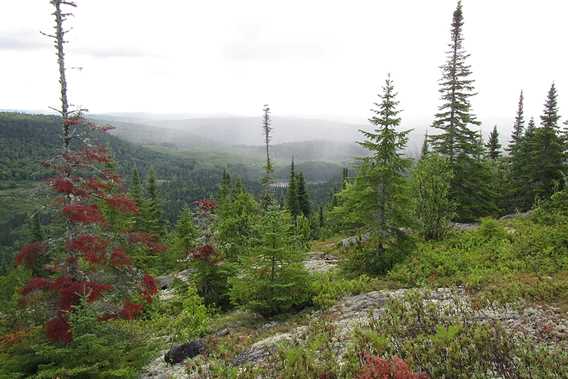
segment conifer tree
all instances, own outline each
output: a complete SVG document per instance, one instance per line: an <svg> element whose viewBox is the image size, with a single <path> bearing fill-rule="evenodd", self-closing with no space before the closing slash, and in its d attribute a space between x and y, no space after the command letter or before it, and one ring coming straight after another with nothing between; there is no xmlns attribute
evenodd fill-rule
<svg viewBox="0 0 568 379"><path fill-rule="evenodd" d="M428 133L429 132L426 132L422 147L421 152L421 159L423 159L427 156L429 152Z"/></svg>
<svg viewBox="0 0 568 379"><path fill-rule="evenodd" d="M157 236L162 233L161 214L161 208L157 185L156 175L154 169L150 169L148 177L147 186L146 190L148 197L144 203L142 209L144 221L144 230Z"/></svg>
<svg viewBox="0 0 568 379"><path fill-rule="evenodd" d="M131 183L129 189L129 194L131 198L135 201L138 207L142 207L144 197L142 188L142 184L139 172L137 168L134 168L132 176Z"/></svg>
<svg viewBox="0 0 568 379"><path fill-rule="evenodd" d="M511 140L507 149L511 156L511 160L515 160L515 154L523 138L525 122L524 117L524 95L523 91L521 91L518 103L517 112L515 118L513 129L513 132L511 136Z"/></svg>
<svg viewBox="0 0 568 379"><path fill-rule="evenodd" d="M486 146L487 148L487 153L489 158L495 161L496 160L501 157L501 147L502 147L499 141L499 134L495 125L490 135Z"/></svg>
<svg viewBox="0 0 568 379"><path fill-rule="evenodd" d="M564 158L562 142L559 133L559 127L558 123L560 118L558 111L557 92L554 84L552 84L547 96L541 121L541 127L534 130L532 137L528 142L530 155L532 160L528 162L529 175L529 182L533 184L534 192L533 199L537 197L544 199L548 199L555 191L561 189L563 183L564 167Z"/></svg>
<svg viewBox="0 0 568 379"><path fill-rule="evenodd" d="M293 307L305 303L309 298L308 287L308 280L309 276L303 265L304 253L299 247L295 236L293 223L290 218L289 214L270 206L255 226L257 238L253 240L249 252L241 258L241 265L240 274L229 279L231 286L230 294L233 302L265 316L269 316L288 311Z"/></svg>
<svg viewBox="0 0 568 379"><path fill-rule="evenodd" d="M297 199L300 211L307 218L309 218L311 214L311 205L305 182L304 176L301 171L298 176L297 189Z"/></svg>
<svg viewBox="0 0 568 379"><path fill-rule="evenodd" d="M349 178L349 170L347 167L343 167L345 168L342 168L342 189L345 189L347 182L348 184Z"/></svg>
<svg viewBox="0 0 568 379"><path fill-rule="evenodd" d="M266 104L263 109L263 125L264 141L266 152L266 160L264 168L265 172L262 181L263 190L262 197L262 205L263 209L268 209L274 202L271 186L273 182L273 167L270 154L270 146L272 126L271 125L270 107Z"/></svg>
<svg viewBox="0 0 568 379"><path fill-rule="evenodd" d="M195 225L191 209L189 207L185 207L181 212L175 227L175 233L174 246L178 256L187 256L197 244L198 231Z"/></svg>
<svg viewBox="0 0 568 379"><path fill-rule="evenodd" d="M286 207L289 211L291 215L294 220L298 217L301 211L299 202L298 193L298 178L295 172L294 158L292 158L290 169L290 172L288 184L286 196Z"/></svg>
<svg viewBox="0 0 568 379"><path fill-rule="evenodd" d="M403 255L401 250L402 242L406 240L401 228L410 225L408 203L406 174L410 166L410 160L404 157L401 152L406 147L409 131L396 131L401 121L393 83L389 75L379 96L381 100L372 110L374 114L369 120L374 127L372 131L361 131L366 140L359 144L370 151L370 156L363 158L356 177L338 196L340 205L333 210L334 218L344 225L350 226L371 225L377 244L376 252L367 254L361 264L368 272L383 273L399 258Z"/></svg>
<svg viewBox="0 0 568 379"><path fill-rule="evenodd" d="M323 228L325 225L325 221L324 210L322 206L320 206L319 211L319 224L320 228Z"/></svg>
<svg viewBox="0 0 568 379"><path fill-rule="evenodd" d="M225 202L230 200L231 190L231 179L230 175L225 171L227 170L223 170L223 172L221 182L219 189L219 204L220 206Z"/></svg>
<svg viewBox="0 0 568 379"><path fill-rule="evenodd" d="M37 212L32 215L31 220L31 233L32 241L43 241L44 239L44 234L42 230L41 221L39 212Z"/></svg>
<svg viewBox="0 0 568 379"><path fill-rule="evenodd" d="M454 173L451 185L450 196L456 205L456 215L459 220L465 221L474 220L481 216L494 212L496 208L491 190L487 185L490 174L482 162L483 144L480 144L480 134L470 127L480 125L471 109L470 98L476 94L471 76L471 67L465 62L469 56L466 52L463 45L463 29L464 21L462 3L458 1L457 7L453 14L453 19L451 27L451 40L447 54L447 61L442 67L442 77L439 90L442 102L432 126L442 132L429 137L433 151L448 157L452 169Z"/></svg>

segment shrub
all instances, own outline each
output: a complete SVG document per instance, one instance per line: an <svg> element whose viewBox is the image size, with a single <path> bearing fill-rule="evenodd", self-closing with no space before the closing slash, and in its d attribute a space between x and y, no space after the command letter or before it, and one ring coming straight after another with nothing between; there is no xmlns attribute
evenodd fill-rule
<svg viewBox="0 0 568 379"><path fill-rule="evenodd" d="M369 290L372 286L371 280L367 275L362 275L353 279L348 279L340 277L334 272L328 272L315 274L311 283L311 287L313 294L312 301L318 308L325 309L334 305L341 297L349 295L358 294Z"/></svg>

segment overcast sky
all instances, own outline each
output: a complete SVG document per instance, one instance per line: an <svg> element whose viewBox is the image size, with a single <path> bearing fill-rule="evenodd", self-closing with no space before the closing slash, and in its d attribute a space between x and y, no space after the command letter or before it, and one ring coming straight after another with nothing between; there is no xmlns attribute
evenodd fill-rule
<svg viewBox="0 0 568 379"><path fill-rule="evenodd" d="M88 107L92 112L145 112L209 114L258 115L264 103L269 103L277 115L328 118L354 121L366 119L379 87L389 71L397 83L405 119L409 122L430 122L438 104L437 83L448 42L451 16L456 4L455 0L257 0L76 0L79 6L69 24L75 29L69 34L68 65L84 67L69 74L71 102ZM474 109L482 120L509 120L513 118L519 91L525 89L528 114L539 116L549 85L555 80L559 90L561 112L568 118L568 58L566 38L568 34L568 0L464 0L465 47L472 55L470 59L479 94L474 100ZM57 103L57 73L51 45L39 32L52 30L51 7L48 0L3 0L0 9L0 108L41 110Z"/></svg>

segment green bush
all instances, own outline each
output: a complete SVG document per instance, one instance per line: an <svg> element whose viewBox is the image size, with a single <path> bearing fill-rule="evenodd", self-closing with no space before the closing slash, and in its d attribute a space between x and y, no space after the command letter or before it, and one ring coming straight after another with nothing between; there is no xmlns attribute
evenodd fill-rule
<svg viewBox="0 0 568 379"><path fill-rule="evenodd" d="M100 321L92 305L83 304L74 311L70 317L74 339L69 345L54 344L47 341L41 328L31 329L23 339L19 340L14 344L6 344L0 347L0 378L137 378L137 373L151 358L155 352L150 341L151 336L141 321Z"/></svg>
<svg viewBox="0 0 568 379"><path fill-rule="evenodd" d="M325 309L332 306L343 296L358 294L370 290L372 286L371 279L367 275L362 275L353 279L348 279L337 276L339 274L332 272L314 274L314 277L311 283L311 287L313 294L312 301L318 308Z"/></svg>

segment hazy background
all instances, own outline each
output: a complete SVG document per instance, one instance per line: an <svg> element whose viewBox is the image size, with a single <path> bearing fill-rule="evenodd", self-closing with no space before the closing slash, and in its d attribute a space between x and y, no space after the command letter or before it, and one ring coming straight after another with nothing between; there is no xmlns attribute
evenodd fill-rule
<svg viewBox="0 0 568 379"><path fill-rule="evenodd" d="M391 72L397 84L403 113L403 127L423 128L430 123L438 105L437 83L448 42L451 16L456 4L455 0L368 0L344 1L322 0L255 1L214 0L204 1L182 0L78 0L79 7L68 24L75 29L69 34L68 67L84 67L70 72L71 99L76 104L87 106L93 113L126 112L167 113L152 118L158 120L244 116L251 117L239 130L257 138L259 116L263 104L270 103L276 117L322 119L360 125L366 122L370 108L387 73ZM568 3L564 0L464 0L465 41L479 94L472 102L487 131L497 122L507 135L514 115L519 91L525 88L527 115L539 116L550 83L555 80L559 89L561 113L568 114L568 83L566 46ZM48 0L3 1L0 7L0 84L0 109L45 110L57 99L56 64L50 42L38 32L52 30L51 7ZM275 129L277 142L290 142ZM310 127L305 123L289 131ZM313 140L317 127L306 138ZM148 120L148 114L134 117ZM180 123L167 127L184 128Z"/></svg>

